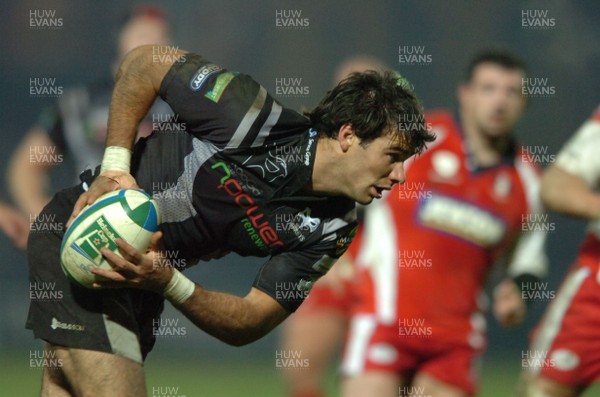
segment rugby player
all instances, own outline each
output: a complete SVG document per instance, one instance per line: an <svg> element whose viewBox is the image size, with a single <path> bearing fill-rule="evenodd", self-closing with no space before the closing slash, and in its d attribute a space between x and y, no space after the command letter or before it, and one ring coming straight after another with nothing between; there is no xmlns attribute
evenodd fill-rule
<svg viewBox="0 0 600 397"><path fill-rule="evenodd" d="M520 93L525 70L522 61L508 52L486 51L477 55L468 66L466 79L458 89L459 108L457 114L443 110L426 113L427 127L435 132L438 140L421 156L406 164L410 179L404 186L398 186L381 201L366 209L364 228L353 244L357 244L354 260L357 274L353 289L355 299L342 366L344 397L365 396L391 397L415 395L442 397L472 396L476 393L480 358L486 346L483 290L486 278L493 264L504 257L508 263L508 276L495 290L494 314L502 325L511 326L519 323L525 315L526 307L518 286L544 277L547 262L543 251L545 232L539 215L542 210L538 197L538 168L521 157L522 149L514 142L513 131L526 107L526 100ZM406 116L402 123L419 121Z"/></svg>
<svg viewBox="0 0 600 397"><path fill-rule="evenodd" d="M589 224L586 238L575 261L572 265L554 300L548 307L533 335L529 350L531 358L523 372L523 382L518 396L529 397L573 397L582 395L586 388L600 379L600 338L598 332L600 325L599 309L600 303L600 176L600 158L597 151L600 146L600 108L598 108L588 121L583 124L557 155L556 160L543 174L541 186L541 197L547 208L566 215L588 220Z"/></svg>
<svg viewBox="0 0 600 397"><path fill-rule="evenodd" d="M169 21L165 13L159 8L152 6L137 6L122 20L116 42L116 57L107 76L87 85L82 85L67 89L61 97L51 106L43 111L33 128L29 130L11 158L8 176L10 191L14 201L24 213L34 215L39 213L50 198L50 173L55 167L64 163L67 158L71 158L77 171L64 187L69 186L78 181L78 175L87 168L93 167L101 162L106 137L110 98L112 93L114 76L120 62L128 52L141 45L152 44L166 45L171 42ZM167 105L159 99L150 112L161 118L167 118L171 113ZM152 132L153 121L150 114L139 124L138 136L146 136Z"/></svg>
<svg viewBox="0 0 600 397"><path fill-rule="evenodd" d="M421 121L404 130L398 129L398 113L422 117L420 106L408 83L394 72L354 74L333 89L307 117L283 107L249 76L225 69L195 54L178 50L170 59L158 62L152 59L153 46L142 46L127 55L118 72L110 107L107 147L98 174L82 174L82 184L57 194L44 211L60 221L72 220L84 206L110 190L138 187L153 192L157 181L163 190L155 193L163 221L149 252L138 252L121 240L117 240L123 258L102 248L115 271L94 271L108 280L97 284L97 290L80 288L68 282L60 268L58 255L62 233L34 235L28 244L31 281L53 280L65 293L60 302L31 302L28 324L36 337L47 341L46 350L62 360L63 367L43 372L43 390L59 395L132 396L145 395L142 361L153 345L152 322L159 315L165 297L201 329L227 343L241 346L262 337L297 309L314 282L328 270L349 245L356 228L355 201L366 205L404 179L403 163L434 139ZM154 266L164 250L175 252L189 264L235 252L243 256L269 256L245 297L206 290L170 266ZM155 133L133 145L137 126L158 95L168 103L185 126L184 133ZM282 231L277 231L277 217L294 220ZM291 147L300 148L301 159L285 157ZM280 294L282 287L291 287L300 294Z"/></svg>
<svg viewBox="0 0 600 397"><path fill-rule="evenodd" d="M16 247L22 250L26 248L29 229L29 222L19 211L8 204L0 201L0 229L12 242Z"/></svg>

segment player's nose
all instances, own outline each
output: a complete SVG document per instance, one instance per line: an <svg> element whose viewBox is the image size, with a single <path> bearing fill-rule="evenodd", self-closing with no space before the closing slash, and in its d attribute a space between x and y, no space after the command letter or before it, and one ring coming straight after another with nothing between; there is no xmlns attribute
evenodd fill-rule
<svg viewBox="0 0 600 397"><path fill-rule="evenodd" d="M403 162L398 162L394 167L389 175L390 180L391 178L392 184L396 184L397 183L402 184L404 183L406 179Z"/></svg>

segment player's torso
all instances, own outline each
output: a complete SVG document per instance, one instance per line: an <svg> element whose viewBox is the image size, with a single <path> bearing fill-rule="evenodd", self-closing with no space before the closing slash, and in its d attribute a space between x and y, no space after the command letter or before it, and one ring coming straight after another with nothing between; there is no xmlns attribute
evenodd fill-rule
<svg viewBox="0 0 600 397"><path fill-rule="evenodd" d="M475 170L470 165L462 136L451 114L443 112L428 115L427 120L433 127L438 137L428 150L407 166L407 183L397 187L387 196L385 204L389 217L381 216L381 222L393 221L392 227L395 231L394 245L388 257L395 261L382 267L378 264L372 264L366 290L373 289L372 309L386 311L376 307L385 304L385 299L377 297L378 284L388 283L389 295L393 296L398 318L426 322L432 327L446 331L465 328L465 323L480 321L478 311L480 292L488 271L500 252L508 247L522 230L522 223L527 221L528 206L523 184L515 165L507 163L492 168ZM389 273L392 277L384 277L377 272Z"/></svg>
<svg viewBox="0 0 600 397"><path fill-rule="evenodd" d="M244 256L266 256L283 251L288 251L318 241L336 217L343 217L353 210L354 204L347 199L302 196L301 191L310 180L316 144L316 135L305 131L302 135L285 142L258 147L220 150L210 143L186 133L169 136L157 133L141 143L147 145L147 152L136 176L138 183L157 200L162 218L162 228L168 248L187 258L213 258L232 251ZM179 165L175 167L161 165L156 159L178 159Z"/></svg>

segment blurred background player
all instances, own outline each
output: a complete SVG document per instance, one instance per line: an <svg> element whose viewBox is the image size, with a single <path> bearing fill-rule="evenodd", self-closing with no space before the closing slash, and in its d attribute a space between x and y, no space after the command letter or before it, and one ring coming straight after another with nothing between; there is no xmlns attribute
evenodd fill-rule
<svg viewBox="0 0 600 397"><path fill-rule="evenodd" d="M301 368L290 367L281 369L289 396L298 397L306 397L321 396L322 383L324 379L328 368L341 346L345 338L351 301L348 299L350 292L354 271L351 261L345 260L343 256L330 271L316 283L305 302L283 325L280 344L282 349L289 350L302 351L302 357L309 358L310 366ZM349 58L342 62L337 68L332 82L334 86L352 73L370 70L381 71L389 69L380 59L367 55L358 55ZM359 206L359 219L362 212Z"/></svg>
<svg viewBox="0 0 600 397"><path fill-rule="evenodd" d="M524 384L519 395L526 397L572 397L581 395L585 389L600 378L600 193L600 157L598 153L600 146L600 107L565 145L556 158L556 162L545 171L542 179L541 196L544 203L551 210L567 215L589 220L587 236L576 260L562 284L556 298L548 308L533 336L529 353L537 353L524 372Z"/></svg>
<svg viewBox="0 0 600 397"><path fill-rule="evenodd" d="M29 232L29 222L18 210L3 202L0 202L0 229L12 242L18 249L25 249Z"/></svg>
<svg viewBox="0 0 600 397"><path fill-rule="evenodd" d="M138 6L122 21L116 42L117 50L116 58L111 68L111 75L87 86L81 86L65 91L55 105L45 110L36 124L27 134L15 152L11 161L8 178L13 199L24 213L37 215L49 200L50 171L63 161L63 155L71 156L78 176L84 169L94 167L101 162L106 138L109 106L113 85L113 76L121 60L131 50L144 44L155 44L166 45L171 42L169 24L166 14L159 8L152 6ZM161 122L171 114L170 108L162 101L157 101L149 114L158 114ZM153 131L153 119L148 115L138 130L138 136L145 136ZM68 181L67 185L72 184L75 179Z"/></svg>
<svg viewBox="0 0 600 397"><path fill-rule="evenodd" d="M517 284L536 280L545 275L546 259L542 250L545 237L541 225L523 225L524 220L542 218L526 216L542 210L537 196L539 180L537 168L519 160L519 150L511 135L527 104L520 91L525 69L523 62L512 54L500 52L484 52L476 57L469 67L466 81L459 89L460 114L441 111L429 113L426 120L439 138L423 155L409 163L409 182L388 194L385 204L368 211L366 227L355 240L337 271L315 285L306 303L286 328L283 337L283 349L302 351L302 357L310 360L309 367L285 372L293 397L323 396L319 382L338 338L343 334L345 316L353 315L351 331L346 349L343 371L348 377L344 386L344 396L397 396L399 388L409 395L412 387L435 397L471 395L475 393L478 360L485 347L485 320L482 313L482 290L491 265L502 257L510 261L509 276L494 291L494 313L501 325L510 326L522 322L526 309ZM347 264L355 259L359 273L353 285L348 283L353 268ZM426 338L408 336L415 331L429 333ZM399 122L411 123L400 116Z"/></svg>
<svg viewBox="0 0 600 397"><path fill-rule="evenodd" d="M425 115L427 124L437 134L437 140L425 153L408 164L408 183L395 188L381 204L367 211L356 258L356 294L342 367L344 397L428 395L438 397L472 396L476 393L480 358L486 346L483 287L493 264L504 257L508 264L508 277L497 286L494 292L494 315L502 326L514 326L523 320L526 309L518 284L537 280L545 275L547 261L543 251L545 237L538 194L539 180L537 166L523 161L512 134L527 105L521 93L522 79L526 73L524 63L510 52L484 51L471 60L465 81L458 89L459 110L457 114L447 111L433 111ZM399 123L417 122L399 115Z"/></svg>

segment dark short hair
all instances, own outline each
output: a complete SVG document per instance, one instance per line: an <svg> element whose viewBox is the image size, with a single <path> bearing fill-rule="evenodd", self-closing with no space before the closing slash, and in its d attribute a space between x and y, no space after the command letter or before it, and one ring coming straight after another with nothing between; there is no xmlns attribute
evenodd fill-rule
<svg viewBox="0 0 600 397"><path fill-rule="evenodd" d="M392 71L381 73L374 71L367 71L359 73L352 73L329 92L313 110L304 114L310 118L313 127L320 135L335 138L343 124L350 123L355 133L361 140L361 145L366 145L375 139L389 133L396 134L400 140L407 143L413 153L421 153L426 147L426 143L434 140L435 136L427 131L426 125L423 115L423 109L409 82L397 73ZM402 117L415 121L410 123L399 123Z"/></svg>
<svg viewBox="0 0 600 397"><path fill-rule="evenodd" d="M484 50L476 54L469 63L465 77L465 82L470 82L473 77L475 69L480 65L486 63L491 63L505 68L511 70L521 70L526 76L527 72L527 67L523 59L511 51L506 50L488 49L489 50Z"/></svg>

